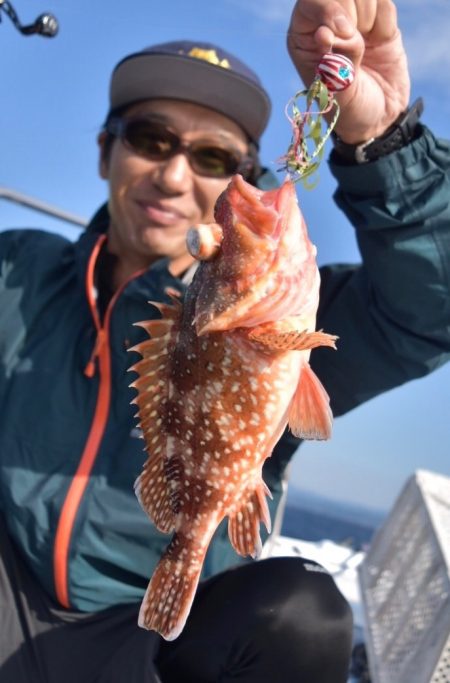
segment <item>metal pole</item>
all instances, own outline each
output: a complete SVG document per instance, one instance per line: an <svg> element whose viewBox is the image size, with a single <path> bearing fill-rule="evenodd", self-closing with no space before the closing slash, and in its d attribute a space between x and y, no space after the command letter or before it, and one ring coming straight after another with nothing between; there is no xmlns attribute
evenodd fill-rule
<svg viewBox="0 0 450 683"><path fill-rule="evenodd" d="M86 220L80 217L53 206L40 201L26 195L4 187L0 187L0 199L5 199L43 213L53 217L84 228L87 224ZM2 2L4 0L0 0L0 7Z"/></svg>

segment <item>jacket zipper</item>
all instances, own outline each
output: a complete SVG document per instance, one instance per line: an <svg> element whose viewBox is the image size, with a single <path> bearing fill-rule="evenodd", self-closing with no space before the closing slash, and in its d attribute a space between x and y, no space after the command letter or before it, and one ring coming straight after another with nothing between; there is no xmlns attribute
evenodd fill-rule
<svg viewBox="0 0 450 683"><path fill-rule="evenodd" d="M70 544L75 521L82 498L89 482L90 475L96 459L108 419L111 394L111 358L109 329L112 310L118 298L127 284L142 273L136 273L123 284L115 293L108 305L102 327L96 304L94 290L94 272L98 255L106 239L106 235L102 235L96 243L89 260L86 276L86 293L97 331L96 341L92 355L85 370L86 376L91 377L95 376L96 360L98 360L99 376L99 387L95 411L89 434L77 469L73 477L62 506L55 536L53 559L54 580L56 595L59 603L65 607L70 609L68 570Z"/></svg>

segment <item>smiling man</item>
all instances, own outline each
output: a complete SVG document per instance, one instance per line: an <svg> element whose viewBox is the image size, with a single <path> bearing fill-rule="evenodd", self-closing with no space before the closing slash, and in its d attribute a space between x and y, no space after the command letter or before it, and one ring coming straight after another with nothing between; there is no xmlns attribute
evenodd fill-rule
<svg viewBox="0 0 450 683"><path fill-rule="evenodd" d="M212 222L215 202L220 193L225 189L233 172L246 171L251 162L248 156L248 139L237 123L217 111L192 103L167 99L157 99L132 105L121 117L111 115L106 124L106 131L99 136L102 153L101 174L109 183L109 208L108 250L117 256L119 264L116 284L162 256L170 257L170 272L178 277L193 261L186 250L186 234L189 227L198 223ZM109 154L105 149L108 134L118 136L123 144L113 145Z"/></svg>
<svg viewBox="0 0 450 683"><path fill-rule="evenodd" d="M201 582L184 632L171 644L137 627L139 607L150 576L167 543L140 507L132 488L146 458L135 420L128 369L133 361L127 350L146 336L134 323L158 314L147 301L167 301L166 288L184 291L194 264L185 244L186 231L194 224L212 221L214 203L236 172L265 190L271 179L259 162L258 145L270 115L270 100L258 77L244 64L220 47L201 42L180 41L150 47L123 59L112 72L109 112L99 137L101 174L109 186L109 196L77 243L37 230L11 230L0 235L0 596L2 627L0 638L0 683L182 683L221 682L346 683L351 646L353 621L349 607L324 568L301 558L274 558L256 562L239 560L228 540L226 525L221 526L210 545ZM339 353L317 352L312 364L328 390L335 415L342 414L383 391L431 371L450 358L448 283L450 279L449 146L419 123L420 107L409 107L409 78L394 6L389 0L298 0L287 37L291 58L309 86L317 63L330 44L355 61L355 82L341 97L341 112L330 166L338 181L337 202L355 226L363 260L362 265L323 267L318 326L340 335ZM285 433L264 468L264 478L273 495L272 518L280 499L285 468L300 443Z"/></svg>

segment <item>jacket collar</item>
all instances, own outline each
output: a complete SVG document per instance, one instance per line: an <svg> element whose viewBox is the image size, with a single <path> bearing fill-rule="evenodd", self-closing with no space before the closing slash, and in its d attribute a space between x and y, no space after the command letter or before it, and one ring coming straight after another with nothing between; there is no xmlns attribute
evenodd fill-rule
<svg viewBox="0 0 450 683"><path fill-rule="evenodd" d="M186 291L186 285L180 279L173 276L168 269L169 258L161 258L153 264L145 271L130 281L122 294L136 298L146 297L147 302L149 298L157 296L158 300L161 300L164 290L168 287L174 288L182 294ZM84 286L89 259L94 248L101 235L107 232L109 225L109 214L106 202L97 211L93 216L86 229L76 244L77 273Z"/></svg>
<svg viewBox="0 0 450 683"><path fill-rule="evenodd" d="M108 228L110 219L108 210L107 203L104 203L96 212L91 219L86 229L86 233L99 233L101 234L106 233Z"/></svg>

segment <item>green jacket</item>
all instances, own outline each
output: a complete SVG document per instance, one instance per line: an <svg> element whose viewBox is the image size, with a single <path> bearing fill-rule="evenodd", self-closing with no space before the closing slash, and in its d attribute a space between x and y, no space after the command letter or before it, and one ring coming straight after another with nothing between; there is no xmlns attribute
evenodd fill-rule
<svg viewBox="0 0 450 683"><path fill-rule="evenodd" d="M45 589L63 605L90 612L116 604L139 601L168 538L156 531L136 500L132 486L146 458L135 422L128 369L133 359L126 349L142 340L143 331L132 324L153 315L148 300L163 299L165 287L182 285L168 273L166 261L162 259L116 294L101 320L94 302L94 267L109 219L103 208L77 243L38 230L8 231L0 235L0 505L12 538ZM364 166L340 166L332 160L332 170L339 183L336 199L355 227L364 265L322 267L322 293L317 326L339 335L339 353L318 349L312 356L314 368L330 394L334 415L340 415L389 388L428 373L450 357L450 147L425 130L420 138L398 153ZM278 501L285 467L299 443L287 432L266 464L265 477L274 494L273 509ZM226 538L226 525L221 525L206 558L204 574L209 575L239 561Z"/></svg>

